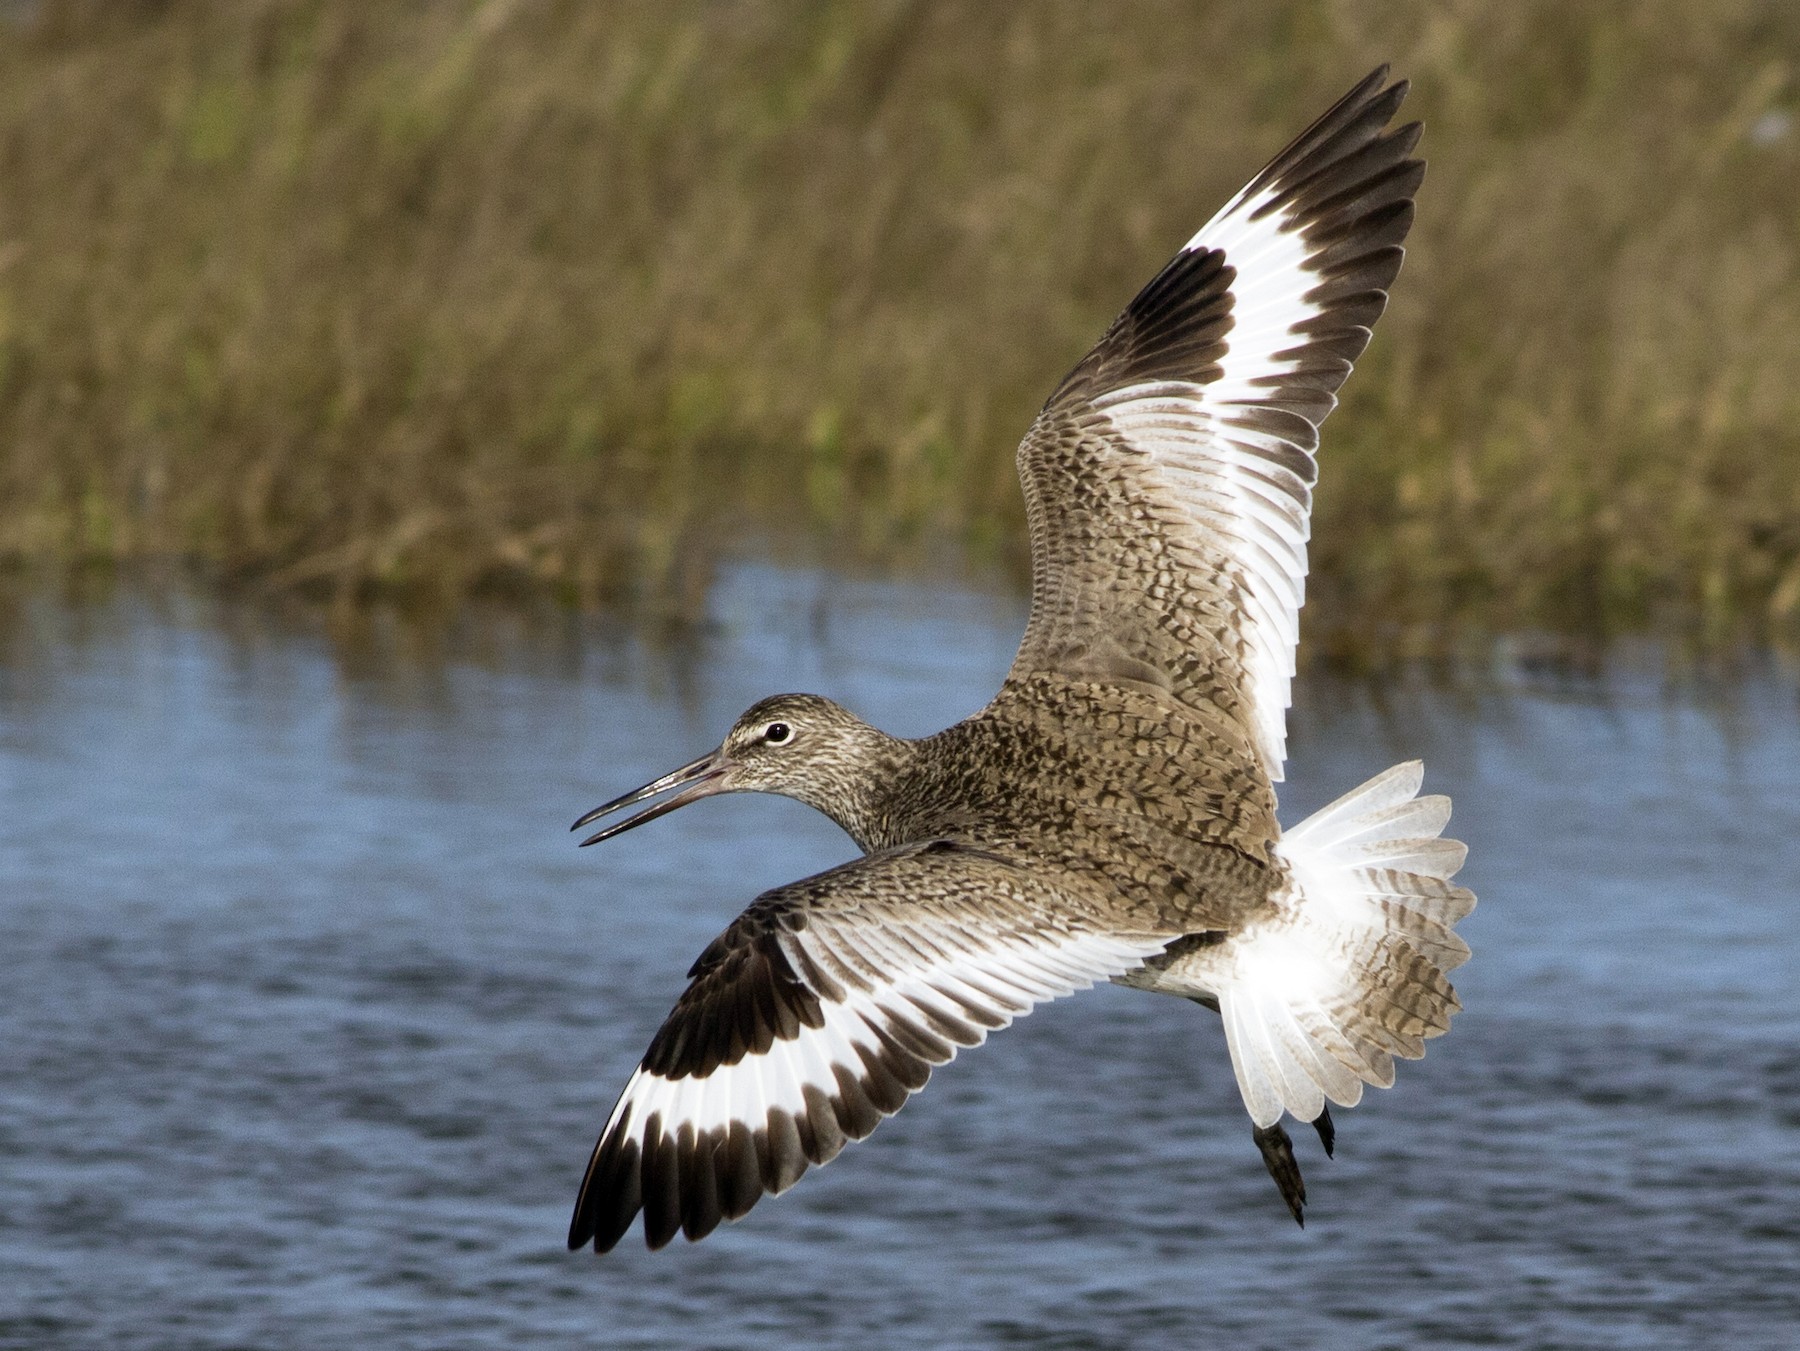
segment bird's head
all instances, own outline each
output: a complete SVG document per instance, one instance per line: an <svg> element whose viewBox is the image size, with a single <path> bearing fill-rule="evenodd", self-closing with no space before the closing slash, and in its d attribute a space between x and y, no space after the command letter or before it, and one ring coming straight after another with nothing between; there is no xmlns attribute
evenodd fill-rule
<svg viewBox="0 0 1800 1351"><path fill-rule="evenodd" d="M870 726L830 699L808 694L782 694L759 701L737 719L717 749L583 815L571 828L578 829L636 804L660 797L652 806L608 825L582 841L583 846L617 835L702 798L728 792L757 791L786 795L818 808L862 841L861 819L871 789L891 767L895 749L903 744Z"/></svg>

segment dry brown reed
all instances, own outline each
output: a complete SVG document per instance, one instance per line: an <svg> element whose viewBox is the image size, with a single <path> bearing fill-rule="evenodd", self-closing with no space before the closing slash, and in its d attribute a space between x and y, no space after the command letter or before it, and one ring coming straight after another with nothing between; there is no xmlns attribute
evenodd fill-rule
<svg viewBox="0 0 1800 1351"><path fill-rule="evenodd" d="M1142 280L1289 133L1380 59L1412 78L1431 169L1395 302L1327 434L1308 622L1340 654L1406 648L1459 624L1589 630L1681 621L1717 642L1800 617L1800 9L1770 0L1479 3L1474 0L1162 0L1118 6L910 2L585 4L535 0L369 5L343 0L133 4L49 0L0 26L0 558L120 561L168 555L345 598L388 592L447 601L485 588L548 587L582 605L627 597L679 613L697 609L718 543L749 530L822 539L845 557L904 560L945 544L1020 572L1024 542L1010 451L1039 401Z"/></svg>

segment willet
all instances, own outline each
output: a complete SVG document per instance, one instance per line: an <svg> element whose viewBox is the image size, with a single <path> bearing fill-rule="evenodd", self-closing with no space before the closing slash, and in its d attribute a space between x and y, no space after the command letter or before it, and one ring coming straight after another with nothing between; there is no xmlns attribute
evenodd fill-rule
<svg viewBox="0 0 1800 1351"><path fill-rule="evenodd" d="M1439 835L1450 814L1446 797L1419 797L1420 764L1392 768L1284 833L1275 815L1306 558L1317 432L1386 302L1423 174L1416 123L1388 131L1406 90L1373 72L1257 174L1144 289L1053 393L1017 451L1034 559L1033 609L1019 653L997 696L974 717L919 741L888 736L821 696L782 694L750 707L716 750L583 816L576 828L643 801L660 801L593 834L590 845L715 793L763 790L799 799L833 818L865 852L857 861L762 895L708 947L605 1124L576 1201L569 1246L610 1250L642 1209L648 1245L700 1238L870 1133L943 1063L1042 1002L1106 980L1190 999L1219 1012L1255 1142L1296 1221L1306 1196L1282 1114L1315 1124L1329 1154L1334 1136L1327 1103L1356 1105L1366 1084L1391 1085L1396 1057L1416 1058L1461 1005L1444 974L1470 955L1453 929L1475 898L1450 882L1467 851Z"/></svg>

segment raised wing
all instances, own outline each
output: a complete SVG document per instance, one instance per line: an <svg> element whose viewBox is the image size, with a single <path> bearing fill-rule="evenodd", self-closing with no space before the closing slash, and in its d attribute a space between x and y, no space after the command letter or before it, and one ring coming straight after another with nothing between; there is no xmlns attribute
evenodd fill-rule
<svg viewBox="0 0 1800 1351"><path fill-rule="evenodd" d="M1404 82L1385 88L1386 67L1374 72L1272 161L1151 281L1051 397L1017 452L1035 557L1033 613L1009 681L1050 672L1158 685L1200 713L1234 723L1272 780L1281 778L1320 424L1369 337L1400 264L1424 164L1409 156L1421 131L1417 123L1386 132L1407 90Z"/></svg>
<svg viewBox="0 0 1800 1351"><path fill-rule="evenodd" d="M792 1185L810 1165L827 1163L850 1141L862 1139L926 1083L930 1070L1041 1003L1135 968L1166 945L1172 935L1109 933L1053 887L995 856L942 840L875 854L760 897L701 956L690 972L691 980L617 1102L592 1155L571 1224L569 1246L611 1250L642 1208L648 1246L661 1247L680 1229L693 1241Z"/></svg>

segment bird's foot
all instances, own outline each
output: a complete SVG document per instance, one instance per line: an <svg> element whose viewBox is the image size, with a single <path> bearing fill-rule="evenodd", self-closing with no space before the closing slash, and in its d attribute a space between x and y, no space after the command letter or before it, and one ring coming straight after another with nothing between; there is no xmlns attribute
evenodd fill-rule
<svg viewBox="0 0 1800 1351"><path fill-rule="evenodd" d="M1268 1170L1295 1221L1304 1228L1305 1185L1293 1152L1291 1139L1278 1122L1270 1128L1254 1128L1253 1136ZM1329 1158L1334 1156L1335 1126L1327 1106L1312 1123Z"/></svg>
<svg viewBox="0 0 1800 1351"><path fill-rule="evenodd" d="M1275 1182L1290 1213L1298 1224L1304 1227L1305 1186L1294 1154L1290 1137L1279 1122L1269 1128L1255 1127L1253 1137L1271 1176Z"/></svg>
<svg viewBox="0 0 1800 1351"><path fill-rule="evenodd" d="M1335 1127L1327 1106L1322 1108L1321 1114L1311 1122L1318 1134L1328 1158L1334 1157Z"/></svg>

